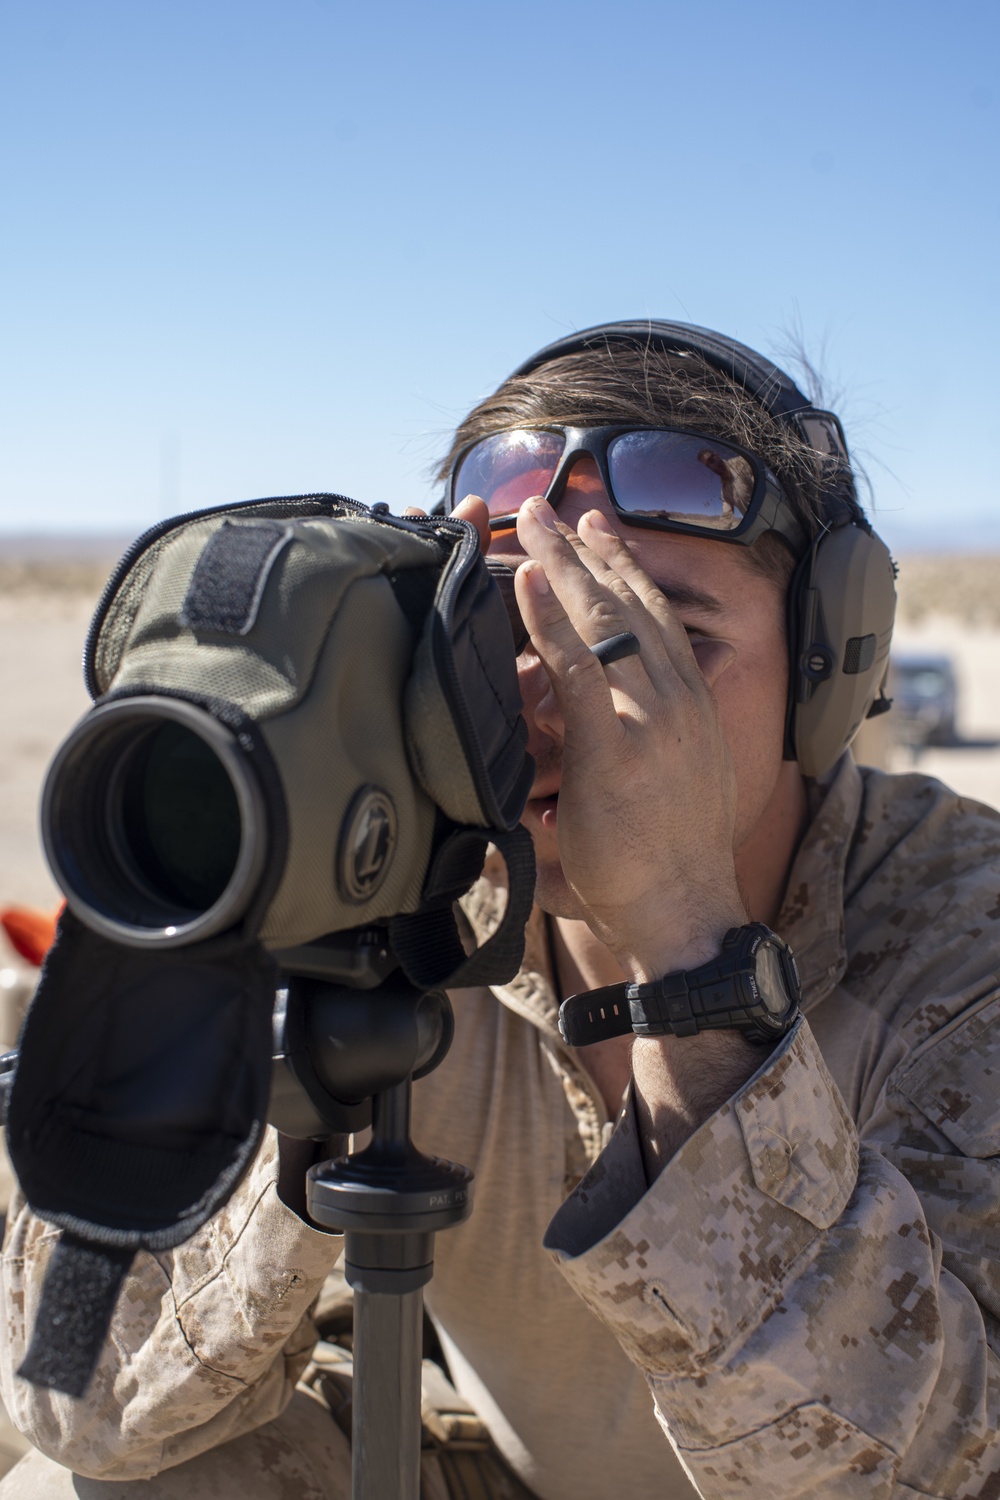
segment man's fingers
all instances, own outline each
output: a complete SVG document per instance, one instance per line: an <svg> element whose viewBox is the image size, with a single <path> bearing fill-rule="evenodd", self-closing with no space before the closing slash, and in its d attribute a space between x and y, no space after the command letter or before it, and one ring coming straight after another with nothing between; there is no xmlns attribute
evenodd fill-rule
<svg viewBox="0 0 1000 1500"><path fill-rule="evenodd" d="M453 514L461 519L471 522L478 530L481 550L484 554L489 551L491 539L488 505L479 497L474 495L468 495L456 505Z"/></svg>
<svg viewBox="0 0 1000 1500"><path fill-rule="evenodd" d="M522 505L518 521L520 539L530 555L538 557L548 568L550 578L558 593L567 579L576 578L581 596L599 607L611 592L614 615L644 616L648 608L643 609L631 580L580 533L563 524L548 503L540 499L532 499ZM633 578L642 578L649 590L649 581L628 553L627 560ZM604 522L599 512L592 512L584 519L597 518ZM614 532L608 531L607 535L614 541L619 540ZM619 628L635 628L633 624Z"/></svg>
<svg viewBox="0 0 1000 1500"><path fill-rule="evenodd" d="M597 555L608 568L620 576L640 601L678 640L687 634L663 591L646 573L621 535L613 529L603 514L596 510L585 513L580 522L581 537L590 551Z"/></svg>
<svg viewBox="0 0 1000 1500"><path fill-rule="evenodd" d="M619 621L596 627L594 641L585 641L575 627L549 580L542 564L530 559L518 569L515 579L517 599L535 651L545 667L568 727L585 721L576 715L584 715L588 728L596 734L610 733L618 736L623 730L611 695L605 669L591 651L591 645L626 628ZM624 668L642 671L632 665L638 658L615 664L615 671Z"/></svg>
<svg viewBox="0 0 1000 1500"><path fill-rule="evenodd" d="M601 512L591 511L580 519L582 537L591 553L601 558L610 570L622 579L643 609L654 621L667 648L672 668L690 689L697 690L705 674L689 640L684 626L664 591L649 578L621 536L612 529ZM652 658L646 665L655 681L655 667ZM729 646L730 661L734 652Z"/></svg>
<svg viewBox="0 0 1000 1500"><path fill-rule="evenodd" d="M529 501L522 505L518 523L522 546L545 565L548 577L582 638L589 644L625 630L633 631L642 645L644 673L659 695L672 696L680 683L699 697L706 685L693 656L684 627L659 588L649 579L622 539L607 526L600 512L590 512L580 521L580 535L560 524L554 511L544 502Z"/></svg>
<svg viewBox="0 0 1000 1500"><path fill-rule="evenodd" d="M536 499L524 502L518 517L518 538L529 555L544 564L547 578L582 639L589 645L626 630L633 631L643 645L652 648L656 643L656 624L638 604L628 583L601 558L590 551L576 533L561 523L545 500Z"/></svg>

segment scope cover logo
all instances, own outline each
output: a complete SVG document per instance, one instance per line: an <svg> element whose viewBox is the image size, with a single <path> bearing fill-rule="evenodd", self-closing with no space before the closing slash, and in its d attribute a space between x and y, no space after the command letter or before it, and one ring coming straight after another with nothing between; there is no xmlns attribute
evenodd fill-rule
<svg viewBox="0 0 1000 1500"><path fill-rule="evenodd" d="M355 904L364 904L377 892L387 877L397 843L397 817L394 805L387 792L375 786L367 786L360 789L351 802L344 820L338 851L338 882L343 898Z"/></svg>

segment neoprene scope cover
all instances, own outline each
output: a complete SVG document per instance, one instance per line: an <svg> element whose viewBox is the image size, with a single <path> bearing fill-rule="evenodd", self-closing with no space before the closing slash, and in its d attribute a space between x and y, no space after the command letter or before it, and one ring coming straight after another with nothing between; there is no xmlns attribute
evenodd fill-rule
<svg viewBox="0 0 1000 1500"><path fill-rule="evenodd" d="M48 772L42 818L47 854L69 903L27 1016L9 1100L8 1143L21 1186L36 1213L64 1229L46 1284L24 1375L79 1395L89 1379L121 1280L136 1249L166 1250L188 1238L228 1199L252 1160L265 1125L271 1072L271 1019L281 963L316 940L381 924L409 981L419 987L509 979L520 963L534 873L519 820L532 781L508 614L469 523L451 519L402 520L332 495L252 502L164 522L133 545L108 583L88 639L85 667L96 705L65 741ZM467 957L458 939L451 903L477 878L490 839L506 852L512 876L506 932Z"/></svg>
<svg viewBox="0 0 1000 1500"><path fill-rule="evenodd" d="M469 524L449 518L409 520L376 513L338 496L262 501L178 519L139 539L121 564L98 608L87 649L87 678L98 703L57 755L47 786L42 818L49 859L76 915L114 941L170 947L209 937L239 922L268 949L282 949L420 908L426 871L445 824L499 831L516 827L531 783L509 619ZM184 757L189 766L201 757L201 803L176 787ZM122 835L124 823L142 827L142 839Z"/></svg>

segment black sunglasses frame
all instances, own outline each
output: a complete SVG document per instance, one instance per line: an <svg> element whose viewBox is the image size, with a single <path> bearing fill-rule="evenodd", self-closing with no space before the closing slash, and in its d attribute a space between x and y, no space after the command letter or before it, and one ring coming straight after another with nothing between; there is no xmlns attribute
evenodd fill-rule
<svg viewBox="0 0 1000 1500"><path fill-rule="evenodd" d="M480 444L506 432L548 432L564 436L564 448L543 498L555 506L563 496L572 467L585 454L594 459L611 504L623 523L640 528L696 536L741 545L750 545L766 532L775 532L789 543L797 557L808 549L809 539L805 529L789 503L779 483L758 456L730 441L682 427L634 423L579 427L555 423L524 424L485 435L462 449L456 458L449 481L447 510L451 514L459 500L454 491L461 464ZM660 517L636 514L621 507L616 500L607 457L608 446L615 437L643 431L671 433L696 438L714 446L719 444L748 461L754 476L754 489L740 525L726 530ZM502 517L490 517L490 531L509 530L516 523L516 511Z"/></svg>

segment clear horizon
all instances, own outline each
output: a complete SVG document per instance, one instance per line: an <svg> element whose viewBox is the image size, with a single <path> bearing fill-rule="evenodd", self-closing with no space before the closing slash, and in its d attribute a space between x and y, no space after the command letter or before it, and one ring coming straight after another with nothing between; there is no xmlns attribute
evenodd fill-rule
<svg viewBox="0 0 1000 1500"><path fill-rule="evenodd" d="M109 559L118 556L142 532L107 528L84 530L59 529L43 530L17 530L0 528L0 564L15 561L45 561L49 558L72 560ZM959 532L917 527L898 527L877 518L877 528L896 556L919 555L977 556L996 554L1000 562L1000 517L997 523Z"/></svg>

